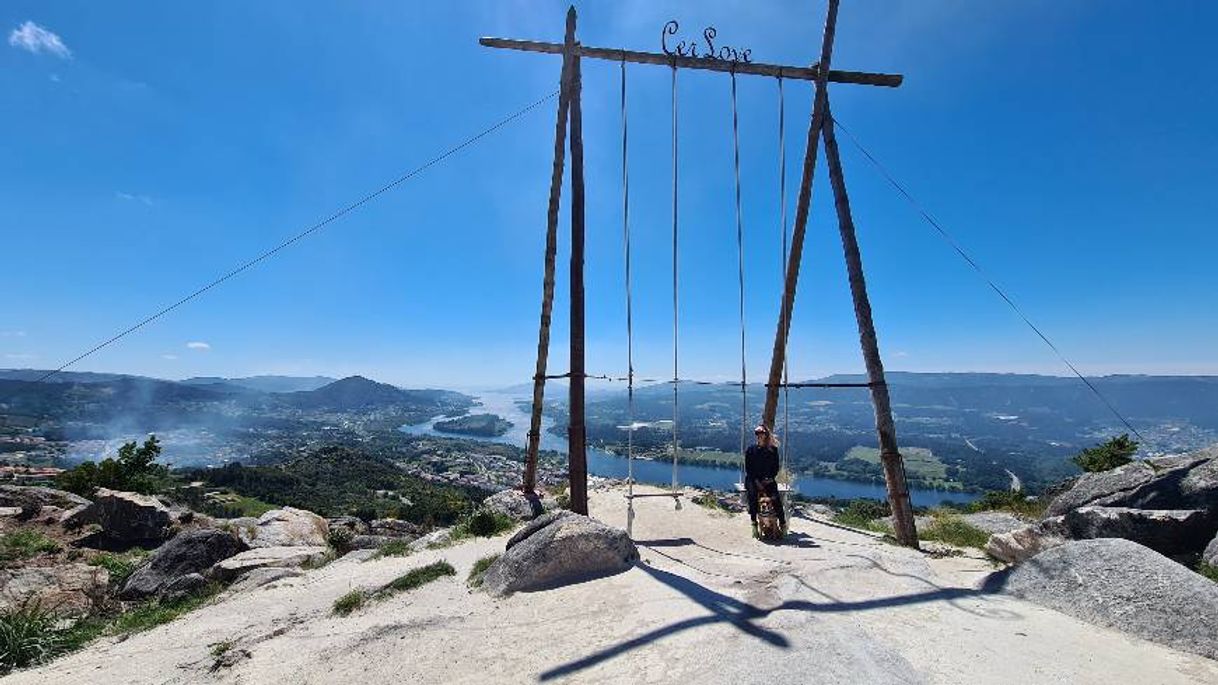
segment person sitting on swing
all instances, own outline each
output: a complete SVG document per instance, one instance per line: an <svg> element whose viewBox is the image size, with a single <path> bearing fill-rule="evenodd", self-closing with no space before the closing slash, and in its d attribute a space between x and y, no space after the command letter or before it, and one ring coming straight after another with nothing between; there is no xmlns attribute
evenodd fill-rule
<svg viewBox="0 0 1218 685"><path fill-rule="evenodd" d="M780 459L778 449L778 441L764 424L759 424L754 431L757 442L745 451L745 487L747 495L748 509L752 524L752 530L755 537L759 536L758 523L759 493L765 492L777 506L776 512L783 534L787 531L784 507L782 506L776 479L780 469Z"/></svg>

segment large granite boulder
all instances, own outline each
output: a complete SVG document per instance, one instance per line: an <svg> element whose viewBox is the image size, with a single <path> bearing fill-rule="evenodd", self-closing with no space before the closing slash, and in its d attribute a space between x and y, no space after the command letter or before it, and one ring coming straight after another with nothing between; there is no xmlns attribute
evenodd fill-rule
<svg viewBox="0 0 1218 685"><path fill-rule="evenodd" d="M326 545L329 531L329 526L325 518L308 511L289 507L268 511L256 519L249 518L233 519L228 522L235 530L237 535L251 548L288 547L313 547Z"/></svg>
<svg viewBox="0 0 1218 685"><path fill-rule="evenodd" d="M630 568L639 557L637 548L624 531L606 525L588 517L563 510L559 510L533 520L508 541L505 553L489 567L482 586L493 595L503 596L513 592L543 590L572 582L614 574Z"/></svg>
<svg viewBox="0 0 1218 685"><path fill-rule="evenodd" d="M299 568L307 564L320 562L326 555L329 549L319 546L286 546L282 547L264 547L251 549L223 560L212 566L208 573L211 578L224 582L229 582L259 568Z"/></svg>
<svg viewBox="0 0 1218 685"><path fill-rule="evenodd" d="M1185 455L1136 461L1108 471L1083 474L1071 488L1054 499L1047 508L1046 516L1058 516L1083 506L1127 507L1145 509L1218 509L1218 446Z"/></svg>
<svg viewBox="0 0 1218 685"><path fill-rule="evenodd" d="M105 569L80 563L64 563L49 567L29 567L0 570L0 610L8 609L29 601L34 601L63 615L82 616L91 613L95 606L106 594L109 576Z"/></svg>
<svg viewBox="0 0 1218 685"><path fill-rule="evenodd" d="M1011 513L1000 511L986 511L966 514L960 517L967 524L991 534L1009 533L1027 526L1030 522Z"/></svg>
<svg viewBox="0 0 1218 685"><path fill-rule="evenodd" d="M36 514L44 507L55 507L61 509L68 510L89 504L89 500L69 492L41 486L0 485L0 507L11 507Z"/></svg>
<svg viewBox="0 0 1218 685"><path fill-rule="evenodd" d="M1010 563L1019 563L1048 549L1065 543L1069 537L1069 531L1064 522L1064 517L1058 516L1041 521L1007 533L998 533L991 535L984 548L987 553L1000 560Z"/></svg>
<svg viewBox="0 0 1218 685"><path fill-rule="evenodd" d="M1203 549L1218 530L1218 519L1210 512L1202 510L1155 510L1118 507L1089 507L1077 508L1064 515L1064 522L1071 539L1123 538L1143 545L1167 556L1195 554Z"/></svg>
<svg viewBox="0 0 1218 685"><path fill-rule="evenodd" d="M326 519L329 531L332 533L343 528L348 531L353 535L364 535L369 533L369 526L366 522L355 516L341 516L339 517L331 517Z"/></svg>
<svg viewBox="0 0 1218 685"><path fill-rule="evenodd" d="M89 524L99 525L101 530L89 544L97 546L125 549L133 546L156 547L174 534L175 517L168 507L153 497L132 493L99 488L94 494L94 501L79 509L63 521L67 528L74 528Z"/></svg>
<svg viewBox="0 0 1218 685"><path fill-rule="evenodd" d="M134 600L161 594L170 590L174 583L184 576L203 573L217 563L248 549L247 545L232 533L220 530L206 529L181 533L155 551L144 564L134 571L121 588L119 595L123 600Z"/></svg>
<svg viewBox="0 0 1218 685"><path fill-rule="evenodd" d="M529 521L557 508L557 501L547 494L540 495L531 493L526 493L518 489L507 489L494 494L483 501L483 507L493 512L498 513L518 521Z"/></svg>
<svg viewBox="0 0 1218 685"><path fill-rule="evenodd" d="M986 589L1016 596L1094 624L1126 632L1147 640L1215 659L1218 655L1218 585L1144 546L1122 539L1107 538L1067 542L1037 555L1021 565L993 574L985 583Z"/></svg>

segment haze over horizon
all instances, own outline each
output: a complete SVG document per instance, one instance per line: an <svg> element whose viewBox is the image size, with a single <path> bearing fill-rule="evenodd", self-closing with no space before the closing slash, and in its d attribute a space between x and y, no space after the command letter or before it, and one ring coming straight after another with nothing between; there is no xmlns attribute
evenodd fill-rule
<svg viewBox="0 0 1218 685"><path fill-rule="evenodd" d="M0 367L53 368L557 87L558 59L488 50L476 44L482 34L558 41L567 3L455 3L336 7L309 3L168 7L149 2L55 5L22 0L0 6L0 87L5 92L0 147L0 234L7 253L0 324ZM1199 80L1218 66L1208 32L1218 21L1217 5L1072 4L1010 1L990 4L853 2L840 19L835 67L906 74L898 90L833 85L835 115L903 182L1085 374L1218 374L1215 251L1218 95ZM358 375L399 385L464 388L526 383L533 373L554 110L551 102L282 253L70 369L158 376ZM1070 374L1060 362L929 229L842 135L842 148L882 352L889 371ZM728 80L720 74L681 74L682 377L727 381L739 378ZM639 376L671 376L668 72L640 66L629 71L636 361ZM588 176L588 372L621 376L625 365L617 65L588 61L583 68ZM751 47L756 61L802 65L814 60L825 9L820 1L749 5L723 0L691 7L672 2L578 6L583 43L657 51L660 26L674 17L691 36L714 24L725 43ZM766 373L780 291L775 89L772 78L739 79L750 381ZM790 344L793 378L862 371L824 166L819 169ZM786 83L788 216L792 217L810 100L807 84ZM566 371L566 220L563 216L550 369Z"/></svg>

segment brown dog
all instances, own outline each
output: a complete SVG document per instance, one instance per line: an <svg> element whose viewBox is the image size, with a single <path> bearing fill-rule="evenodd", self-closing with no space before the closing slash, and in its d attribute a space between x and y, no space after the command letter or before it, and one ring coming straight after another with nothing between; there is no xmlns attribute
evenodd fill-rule
<svg viewBox="0 0 1218 685"><path fill-rule="evenodd" d="M764 488L758 492L758 514L757 519L758 531L761 538L767 540L780 540L783 536L777 513L778 502L767 493Z"/></svg>

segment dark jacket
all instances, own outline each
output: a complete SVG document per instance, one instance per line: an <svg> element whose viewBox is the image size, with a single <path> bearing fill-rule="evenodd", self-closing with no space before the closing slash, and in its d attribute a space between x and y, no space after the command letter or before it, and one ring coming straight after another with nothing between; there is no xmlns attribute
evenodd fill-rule
<svg viewBox="0 0 1218 685"><path fill-rule="evenodd" d="M773 446L763 446L755 444L748 447L745 453L745 472L747 482L759 479L772 479L777 476L780 468L780 461L778 448Z"/></svg>

